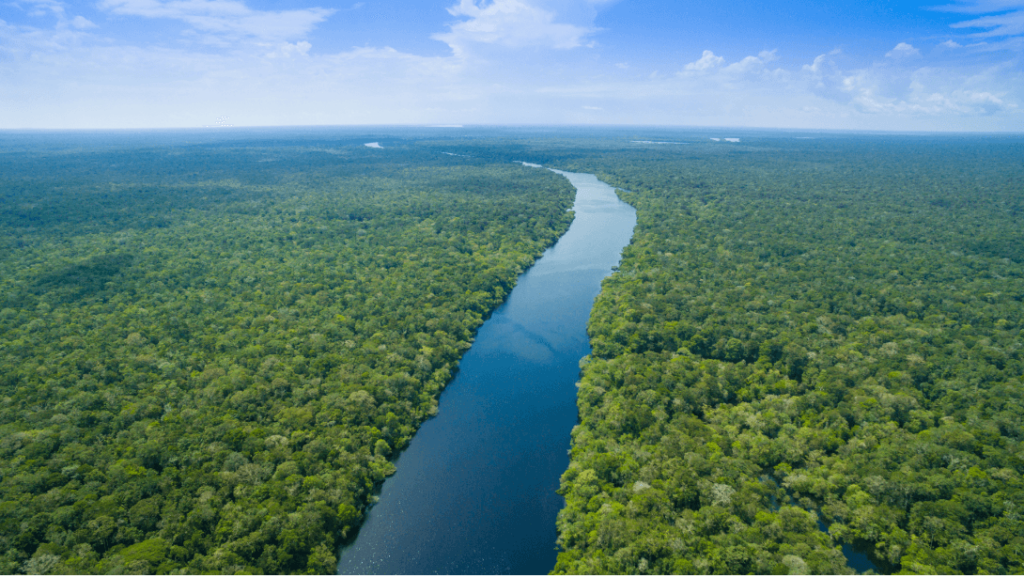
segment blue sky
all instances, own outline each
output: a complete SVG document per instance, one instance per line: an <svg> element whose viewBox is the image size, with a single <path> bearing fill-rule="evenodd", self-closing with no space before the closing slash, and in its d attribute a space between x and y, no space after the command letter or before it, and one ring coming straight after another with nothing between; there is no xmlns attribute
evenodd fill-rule
<svg viewBox="0 0 1024 578"><path fill-rule="evenodd" d="M0 0L0 128L131 128L204 126L224 121L239 126L370 124L625 124L935 131L1024 131L1024 0L833 1L541 0L366 0L336 4L307 0L153 0Z"/></svg>

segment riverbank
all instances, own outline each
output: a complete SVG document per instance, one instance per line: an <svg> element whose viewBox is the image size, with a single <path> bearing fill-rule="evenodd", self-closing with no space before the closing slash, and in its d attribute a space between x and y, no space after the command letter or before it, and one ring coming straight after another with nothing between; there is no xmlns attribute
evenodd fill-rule
<svg viewBox="0 0 1024 578"><path fill-rule="evenodd" d="M507 300L480 329L473 346L461 360L458 374L441 396L438 416L424 424L396 463L398 471L382 487L379 502L369 513L356 541L341 552L338 571L347 574L458 574L464 573L543 574L555 567L556 517L565 502L556 492L561 474L567 468L570 433L577 420L575 383L579 375L579 360L591 352L585 326L603 278L611 273L637 222L634 209L617 198L613 189L592 175L555 171L569 179L577 191L574 207L575 219L566 234L521 277Z"/></svg>

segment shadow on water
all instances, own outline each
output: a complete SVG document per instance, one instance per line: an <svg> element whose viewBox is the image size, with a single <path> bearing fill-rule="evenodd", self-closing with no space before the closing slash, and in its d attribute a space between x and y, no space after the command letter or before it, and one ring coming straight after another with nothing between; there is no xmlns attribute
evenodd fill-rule
<svg viewBox="0 0 1024 578"><path fill-rule="evenodd" d="M859 574L863 574L868 572L890 574L898 570L881 561L875 560L870 556L873 546L867 541L854 541L853 543L845 542L840 543L841 549L849 567ZM814 509L818 531L828 534L829 527L824 521L824 515L820 510ZM769 494L769 509L774 512L779 510L782 505L774 494ZM783 491L788 506L803 508L794 498L788 489ZM773 476L763 475L758 479L763 483L771 484L781 491L781 487Z"/></svg>
<svg viewBox="0 0 1024 578"><path fill-rule="evenodd" d="M880 570L868 554L873 546L870 543L857 541L853 543L847 542L841 542L841 550L846 559L848 566L858 573L862 574L870 571L877 574ZM822 514L817 511L818 519L817 524L820 531L828 534L828 526L822 520Z"/></svg>
<svg viewBox="0 0 1024 578"><path fill-rule="evenodd" d="M629 242L636 219L634 209L617 198L612 188L589 175L560 172L576 187L575 218L569 230L520 279L505 303L482 325L470 350L461 359L458 373L441 395L438 416L425 422L396 462L397 473L382 484L378 503L369 510L362 528L340 555L338 573L369 574L545 574L553 568L556 558L556 516L565 503L557 492L560 474L567 468L571 429L577 423L576 390L580 359L591 352L585 326L602 281L619 261L622 248Z"/></svg>
<svg viewBox="0 0 1024 578"><path fill-rule="evenodd" d="M878 573L880 569L876 565L865 552L870 548L870 544L856 545L844 542L842 545L842 551L847 560L847 564L857 572L860 573L871 571Z"/></svg>

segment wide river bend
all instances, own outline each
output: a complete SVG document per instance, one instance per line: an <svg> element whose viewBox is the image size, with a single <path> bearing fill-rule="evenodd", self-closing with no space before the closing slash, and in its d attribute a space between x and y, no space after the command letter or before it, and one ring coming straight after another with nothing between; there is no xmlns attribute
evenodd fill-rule
<svg viewBox="0 0 1024 578"><path fill-rule="evenodd" d="M637 218L633 208L619 200L612 188L592 175L554 171L566 177L577 190L574 207L575 217L568 231L522 276L504 304L482 325L473 344L461 360L458 373L440 397L438 415L424 423L397 460L397 473L384 482L378 502L370 511L355 541L341 552L337 571L346 574L547 574L556 561L556 517L565 502L557 493L560 475L567 468L571 429L577 423L576 390L580 359L591 352L585 326L602 280L612 272L630 238Z"/></svg>

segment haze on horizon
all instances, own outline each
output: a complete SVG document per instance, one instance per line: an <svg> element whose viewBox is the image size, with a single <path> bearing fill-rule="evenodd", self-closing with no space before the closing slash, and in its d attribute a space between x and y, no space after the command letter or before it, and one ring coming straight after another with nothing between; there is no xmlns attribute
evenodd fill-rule
<svg viewBox="0 0 1024 578"><path fill-rule="evenodd" d="M712 3L661 0L369 0L335 5L317 0L94 0L88 1L14 0L0 4L0 129L158 128L211 126L438 124L666 125L925 131L1022 131L1024 127L1024 0L865 1L861 0Z"/></svg>

